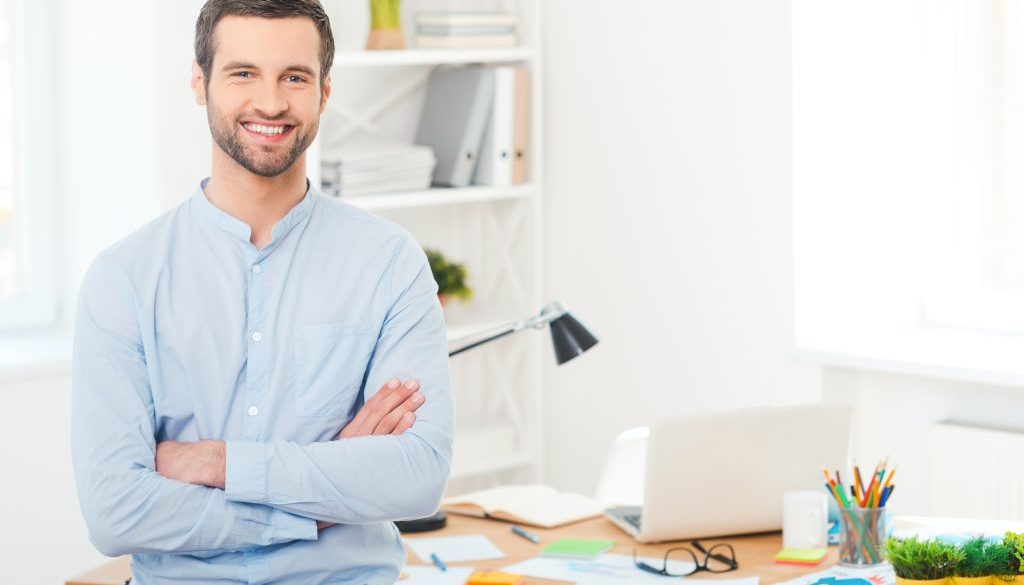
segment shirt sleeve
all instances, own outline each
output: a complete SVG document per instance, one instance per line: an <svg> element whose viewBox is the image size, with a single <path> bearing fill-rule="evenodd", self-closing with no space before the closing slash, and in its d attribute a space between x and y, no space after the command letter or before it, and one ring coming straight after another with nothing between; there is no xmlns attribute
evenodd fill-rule
<svg viewBox="0 0 1024 585"><path fill-rule="evenodd" d="M447 337L435 282L423 250L407 235L391 260L391 302L370 361L363 391L366 399L392 377L418 379L425 400L411 429L400 435L358 437L303 445L285 441L260 442L227 441L226 493L229 500L262 504L316 519L351 524L425 517L437 510L449 478L452 454L454 409L448 360Z"/></svg>
<svg viewBox="0 0 1024 585"><path fill-rule="evenodd" d="M252 548L296 540L317 540L316 521L266 506L228 501L223 490L183 483L160 476L155 469L155 415L137 311L136 298L126 278L114 271L101 255L89 269L81 289L76 316L72 377L72 456L78 496L91 541L103 553L109 556L132 553L175 553L208 554Z"/></svg>

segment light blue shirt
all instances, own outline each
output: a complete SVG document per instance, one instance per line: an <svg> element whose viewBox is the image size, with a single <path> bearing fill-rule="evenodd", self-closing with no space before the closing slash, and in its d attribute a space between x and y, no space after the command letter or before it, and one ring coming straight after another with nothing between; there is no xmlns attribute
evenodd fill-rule
<svg viewBox="0 0 1024 585"><path fill-rule="evenodd" d="M426 516L436 510L449 477L453 436L453 406L445 330L435 282L423 251L409 234L391 223L310 189L303 200L272 228L272 241L259 251L250 242L250 227L211 204L201 188L189 199L97 256L83 281L76 318L73 367L72 452L79 500L92 542L104 555L132 554L133 584L145 585L169 583L394 584L406 555L393 521ZM393 377L419 379L425 400L411 429L400 436L374 436L337 440L337 435L370 396ZM226 490L172 481L155 473L155 443L166 440L195 441L214 438L226 442ZM338 523L317 533L315 519Z"/></svg>

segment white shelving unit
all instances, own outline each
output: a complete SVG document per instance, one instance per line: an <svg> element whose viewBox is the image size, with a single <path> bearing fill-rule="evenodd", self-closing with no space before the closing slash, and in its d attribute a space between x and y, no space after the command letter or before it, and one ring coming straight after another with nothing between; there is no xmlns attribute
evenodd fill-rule
<svg viewBox="0 0 1024 585"><path fill-rule="evenodd" d="M515 200L535 197L536 191L532 185L525 184L506 187L477 186L455 189L431 189L424 191L393 193L355 197L345 199L350 203L368 211L378 211L461 204Z"/></svg>
<svg viewBox="0 0 1024 585"><path fill-rule="evenodd" d="M404 0L402 13L407 37L415 10L516 11L520 14L520 46L515 48L375 51L351 50L364 40L336 32L338 48L332 73L332 96L321 123L320 137L310 152L310 176L319 179L320 146L362 132L412 143L430 71L435 67L514 64L531 69L530 146L527 183L508 186L475 186L362 196L344 199L352 204L395 221L411 232L424 246L440 249L450 258L466 264L475 298L468 304L449 303L446 313L449 342L537 313L543 305L543 178L541 142L543 123L539 20L540 0L466 0L460 5L430 5L430 0ZM457 411L452 493L508 481L538 481L542 479L542 367L551 351L544 333L524 332L454 357L452 365ZM365 0L325 0L333 22L344 22L350 15L365 16Z"/></svg>
<svg viewBox="0 0 1024 585"><path fill-rule="evenodd" d="M423 65L431 66L448 64L455 65L475 63L488 64L521 63L532 60L532 51L527 47L517 47L513 48L483 49L410 49L402 51L346 51L337 53L334 63L335 67L344 68L394 66Z"/></svg>

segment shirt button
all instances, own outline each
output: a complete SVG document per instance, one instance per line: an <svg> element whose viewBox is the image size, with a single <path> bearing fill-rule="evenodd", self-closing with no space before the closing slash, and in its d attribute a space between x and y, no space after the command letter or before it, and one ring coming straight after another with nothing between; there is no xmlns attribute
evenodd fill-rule
<svg viewBox="0 0 1024 585"><path fill-rule="evenodd" d="M251 337L254 342L258 342L262 340L262 336L260 332L254 332Z"/></svg>
<svg viewBox="0 0 1024 585"><path fill-rule="evenodd" d="M258 413L258 408L255 406L251 406L248 410L248 414L251 416L256 416Z"/></svg>
<svg viewBox="0 0 1024 585"><path fill-rule="evenodd" d="M257 264L252 266L252 271L254 274L258 274L262 272L262 268L261 265Z"/></svg>

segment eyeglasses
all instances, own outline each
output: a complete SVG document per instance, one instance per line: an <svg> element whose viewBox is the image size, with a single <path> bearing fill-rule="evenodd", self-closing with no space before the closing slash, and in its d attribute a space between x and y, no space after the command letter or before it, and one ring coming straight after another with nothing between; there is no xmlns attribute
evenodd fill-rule
<svg viewBox="0 0 1024 585"><path fill-rule="evenodd" d="M715 545L706 550L699 541L692 541L692 546L703 555L699 562L697 553L687 547L679 547L670 549L665 552L663 566L659 569L645 562L637 560L635 548L633 552L634 564L640 569L651 573L666 576L680 577L690 575L700 571L707 571L713 573L723 573L738 569L735 552L732 546L724 543ZM688 568L670 570L669 562L684 564Z"/></svg>

